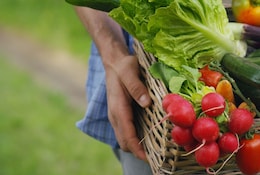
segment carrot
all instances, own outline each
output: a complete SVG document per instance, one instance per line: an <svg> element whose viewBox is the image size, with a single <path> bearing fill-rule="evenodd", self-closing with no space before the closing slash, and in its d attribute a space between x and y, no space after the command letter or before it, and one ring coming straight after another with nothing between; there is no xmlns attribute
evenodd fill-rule
<svg viewBox="0 0 260 175"><path fill-rule="evenodd" d="M232 102L228 102L229 113L230 113L236 109L237 109L236 105Z"/></svg>
<svg viewBox="0 0 260 175"><path fill-rule="evenodd" d="M225 99L229 102L231 102L235 104L235 102L234 95L231 83L228 80L224 79L222 80L218 83L216 88L216 92L222 95L224 98Z"/></svg>
<svg viewBox="0 0 260 175"><path fill-rule="evenodd" d="M250 111L253 117L257 116L256 115L256 113L251 110L250 106L247 106L249 105L245 102L243 102L237 107L241 109L246 109ZM254 105L254 104L253 103L253 105Z"/></svg>

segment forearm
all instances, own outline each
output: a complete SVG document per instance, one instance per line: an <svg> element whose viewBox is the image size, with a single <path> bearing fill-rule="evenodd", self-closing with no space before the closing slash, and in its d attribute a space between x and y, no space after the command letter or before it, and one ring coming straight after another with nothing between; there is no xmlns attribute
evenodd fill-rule
<svg viewBox="0 0 260 175"><path fill-rule="evenodd" d="M122 58L127 55L129 55L128 50L122 31L121 27L114 21L109 17L107 13L83 7L76 7L76 11L82 22L85 27L95 43L99 51L105 66L109 66L113 65L116 61L117 59Z"/></svg>
<svg viewBox="0 0 260 175"><path fill-rule="evenodd" d="M118 142L122 150L131 152L141 159L145 160L145 153L137 136L134 123L133 124L134 119L132 105L133 98L141 107L147 107L152 103L146 88L140 79L139 74L139 67L137 57L129 54L127 45L121 27L106 14L106 13L83 7L76 7L76 10L80 18L96 45L98 49L102 59L106 74L106 87L108 110L108 118L114 130Z"/></svg>

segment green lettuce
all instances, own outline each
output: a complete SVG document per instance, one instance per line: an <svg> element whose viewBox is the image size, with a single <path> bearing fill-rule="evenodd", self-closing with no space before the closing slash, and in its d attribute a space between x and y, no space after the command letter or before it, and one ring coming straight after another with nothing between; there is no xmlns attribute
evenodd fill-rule
<svg viewBox="0 0 260 175"><path fill-rule="evenodd" d="M209 63L213 60L218 60L220 61L224 54L228 52L234 53L240 56L244 56L246 52L246 45L239 40L236 40L232 32L228 26L228 18L224 7L221 0L138 0L120 0L120 6L110 12L110 16L116 20L122 27L140 41L144 46L145 50L153 54L163 63L179 71L182 65L186 65L195 68L199 68Z"/></svg>

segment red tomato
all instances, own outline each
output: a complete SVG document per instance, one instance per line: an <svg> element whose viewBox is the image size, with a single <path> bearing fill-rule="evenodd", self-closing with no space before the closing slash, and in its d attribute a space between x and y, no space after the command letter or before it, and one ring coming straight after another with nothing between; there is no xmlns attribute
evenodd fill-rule
<svg viewBox="0 0 260 175"><path fill-rule="evenodd" d="M213 86L215 89L218 83L221 79L223 76L220 72L214 71L209 69L208 65L206 65L206 66L202 68L199 70L201 74L201 76L199 80L204 82L207 86Z"/></svg>
<svg viewBox="0 0 260 175"><path fill-rule="evenodd" d="M254 134L254 137L251 139L242 139L240 143L240 144L244 146L240 149L239 150L236 155L236 161L239 168L244 174L251 175L258 174L256 173L260 172L260 134Z"/></svg>

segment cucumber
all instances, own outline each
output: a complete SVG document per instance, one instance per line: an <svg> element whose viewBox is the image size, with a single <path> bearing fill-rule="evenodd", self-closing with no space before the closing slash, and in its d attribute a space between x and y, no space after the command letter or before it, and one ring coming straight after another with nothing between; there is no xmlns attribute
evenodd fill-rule
<svg viewBox="0 0 260 175"><path fill-rule="evenodd" d="M247 60L251 62L260 66L260 57L250 57L246 58Z"/></svg>
<svg viewBox="0 0 260 175"><path fill-rule="evenodd" d="M256 106L257 109L260 110L260 89L255 88L236 79L235 80L237 85L242 93L245 97L250 99Z"/></svg>
<svg viewBox="0 0 260 175"><path fill-rule="evenodd" d="M119 7L120 4L120 0L64 0L67 2L73 5L89 7L94 9L103 11L108 12L115 8Z"/></svg>
<svg viewBox="0 0 260 175"><path fill-rule="evenodd" d="M258 50L255 50L248 55L247 57L249 58L256 57L260 57L260 49L256 49Z"/></svg>
<svg viewBox="0 0 260 175"><path fill-rule="evenodd" d="M248 60L247 59L247 58L240 57L231 53L226 53L228 54L225 54L221 61L221 65L223 66L224 70L228 72L231 76L239 80L243 83L255 87L259 89L260 87L260 66Z"/></svg>

